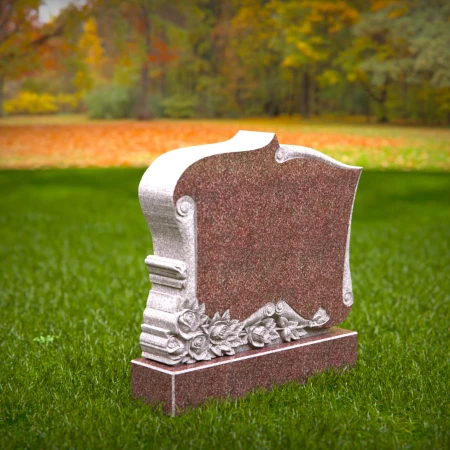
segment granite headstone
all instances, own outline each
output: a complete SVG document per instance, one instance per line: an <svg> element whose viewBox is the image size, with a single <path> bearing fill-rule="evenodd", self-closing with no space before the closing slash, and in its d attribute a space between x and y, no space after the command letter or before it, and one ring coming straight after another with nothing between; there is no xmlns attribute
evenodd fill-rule
<svg viewBox="0 0 450 450"><path fill-rule="evenodd" d="M139 189L140 203L152 235L154 253L145 259L152 285L148 298L140 340L142 357L132 361L132 394L154 404L162 403L163 411L173 415L187 407L200 404L208 397L240 396L257 387L266 387L293 380L303 382L308 376L332 367L352 366L356 359L356 332L335 328L351 311L353 299L349 260L350 228L353 204L361 168L343 164L317 151L304 147L279 144L274 133L239 131L230 141L170 151L157 158L143 176Z"/></svg>

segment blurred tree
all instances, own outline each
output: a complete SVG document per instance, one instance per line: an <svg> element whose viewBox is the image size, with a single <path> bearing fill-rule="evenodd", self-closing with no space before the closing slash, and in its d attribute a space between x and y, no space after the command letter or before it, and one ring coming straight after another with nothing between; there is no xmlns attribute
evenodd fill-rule
<svg viewBox="0 0 450 450"><path fill-rule="evenodd" d="M312 96L313 91L317 94L320 85L336 84L340 76L333 67L333 59L352 42L348 28L358 20L359 12L347 1L322 1L304 0L300 1L292 0L272 0L271 5L278 24L277 29L282 31L283 47L284 53L283 66L291 69L296 79L301 78L302 93L299 110L303 117L311 117Z"/></svg>
<svg viewBox="0 0 450 450"><path fill-rule="evenodd" d="M61 11L58 17L48 24L39 23L37 15L39 0L0 0L0 88L8 80L22 80L7 85L8 96L19 90L53 95L78 93L96 117L112 114L116 116L133 115L143 119L164 115L172 117L212 117L291 114L299 113L304 117L319 114L366 114L368 118L375 111L380 121L402 118L432 123L450 123L450 2L446 0L192 0L88 0L80 10L72 5ZM4 92L0 89L0 104Z"/></svg>
<svg viewBox="0 0 450 450"><path fill-rule="evenodd" d="M60 69L60 64L64 54L68 49L66 40L64 36L69 36L78 23L84 16L86 8L70 5L61 11L55 19L45 24L39 22L38 9L43 0L0 0L0 115L3 115L4 85L7 80L29 77L41 68L51 70Z"/></svg>
<svg viewBox="0 0 450 450"><path fill-rule="evenodd" d="M257 2L250 0L236 1L238 7L230 23L231 27L230 34L231 39L228 44L233 52L234 59L233 64L227 64L231 81L232 92L234 92L236 101L242 112L253 115L260 115L277 116L282 112L282 102L286 92L281 86L281 78L283 74L281 69L282 55L279 48L279 35L273 14L272 2L262 1Z"/></svg>
<svg viewBox="0 0 450 450"><path fill-rule="evenodd" d="M98 33L96 21L94 17L89 17L84 24L83 32L79 39L77 48L78 56L77 62L78 68L74 78L74 83L77 88L77 92L81 97L89 91L100 84L102 79L102 68L104 60L104 53Z"/></svg>
<svg viewBox="0 0 450 450"><path fill-rule="evenodd" d="M113 20L117 29L126 34L128 45L121 45L120 50L127 52L131 46L139 66L139 89L137 109L137 118L142 119L152 118L149 106L149 99L151 88L151 79L158 75L158 65L171 60L174 56L171 52L167 40L167 36L172 30L180 27L184 23L186 10L190 7L181 0L173 0L169 2L162 0L98 0L96 5L99 12L105 11L107 14L114 10ZM125 54L116 51L116 57L123 60Z"/></svg>
<svg viewBox="0 0 450 450"><path fill-rule="evenodd" d="M38 62L36 48L45 44L49 39L62 33L62 25L56 23L51 26L45 27L40 24L38 18L38 9L40 4L40 0L0 0L0 115L3 115L3 99L4 85L7 79L21 77L24 73L28 73L38 66Z"/></svg>
<svg viewBox="0 0 450 450"><path fill-rule="evenodd" d="M353 28L355 37L352 47L345 56L349 79L359 81L379 107L379 122L388 121L387 106L389 86L395 86L399 93L395 96L402 96L405 109L407 96L408 86L422 84L423 87L450 88L450 4L447 0L373 0L370 11L361 15L361 20Z"/></svg>

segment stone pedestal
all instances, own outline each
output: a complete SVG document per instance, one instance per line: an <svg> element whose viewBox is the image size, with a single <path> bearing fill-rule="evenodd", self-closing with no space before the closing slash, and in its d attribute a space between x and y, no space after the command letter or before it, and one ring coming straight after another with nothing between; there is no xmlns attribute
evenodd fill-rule
<svg viewBox="0 0 450 450"><path fill-rule="evenodd" d="M176 366L169 366L144 358L134 359L131 363L131 384L133 397L145 399L149 403L155 405L161 404L164 412L173 416L190 406L200 405L208 398L239 397L254 389L261 387L269 389L274 385L291 381L304 383L308 377L331 368L339 368L353 366L357 356L357 332L332 327L329 333L278 345L273 345L256 350L240 352L235 355L222 357L208 361Z"/></svg>

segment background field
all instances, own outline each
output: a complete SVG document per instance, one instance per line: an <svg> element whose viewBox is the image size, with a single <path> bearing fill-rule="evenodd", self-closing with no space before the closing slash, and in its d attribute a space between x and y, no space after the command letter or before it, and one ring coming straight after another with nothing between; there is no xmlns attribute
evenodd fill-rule
<svg viewBox="0 0 450 450"><path fill-rule="evenodd" d="M214 120L157 120L149 122L141 122L133 120L113 121L91 121L82 115L61 116L26 116L0 119L0 168L30 168L107 166L130 166L147 167L155 157L166 151L182 147L229 140L239 129L275 132L281 143L308 146L324 152L345 163L360 165L366 168L409 170L450 170L450 129L436 128L368 125L356 117L338 122L323 118L314 120L302 120L298 118Z"/></svg>
<svg viewBox="0 0 450 450"><path fill-rule="evenodd" d="M149 283L143 259L151 250L151 238L137 202L137 186L144 169L119 168L115 169L79 169L0 172L0 239L0 351L3 359L0 374L0 448L324 448L418 448L450 448L449 408L450 370L448 347L449 324L450 260L450 176L446 173L363 172L354 211L351 258L355 297L354 309L342 327L359 331L359 354L355 370L317 375L304 386L286 385L267 393L259 391L237 401L215 402L172 419L130 397L129 360L140 355L138 337ZM33 339L54 335L53 342L41 343Z"/></svg>

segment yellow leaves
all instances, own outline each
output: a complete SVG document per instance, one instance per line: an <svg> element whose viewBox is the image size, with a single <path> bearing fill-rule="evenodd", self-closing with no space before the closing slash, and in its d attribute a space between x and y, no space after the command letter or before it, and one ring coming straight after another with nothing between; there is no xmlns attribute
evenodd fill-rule
<svg viewBox="0 0 450 450"><path fill-rule="evenodd" d="M321 59L322 55L321 53L317 51L310 45L306 42L302 41L296 43L296 48L309 59L313 60L314 61L318 61Z"/></svg>
<svg viewBox="0 0 450 450"><path fill-rule="evenodd" d="M341 30L343 26L342 23L338 22L335 22L328 30L330 34L332 34L336 33Z"/></svg>
<svg viewBox="0 0 450 450"><path fill-rule="evenodd" d="M402 16L407 13L410 7L412 2L409 0L371 0L371 8L370 8L372 12L376 12L385 9L389 9L388 18L397 18Z"/></svg>
<svg viewBox="0 0 450 450"><path fill-rule="evenodd" d="M344 1L309 1L304 4L309 8L310 12L305 18L305 22L317 24L318 26L325 25L329 33L335 33L344 27L344 25L350 25L356 22L359 16L359 14L357 10Z"/></svg>
<svg viewBox="0 0 450 450"><path fill-rule="evenodd" d="M341 77L338 72L337 72L333 70L324 70L320 75L316 77L321 87L332 86L337 84L341 79Z"/></svg>
<svg viewBox="0 0 450 450"><path fill-rule="evenodd" d="M160 78L163 74L163 70L161 67L155 66L151 66L150 69L149 74L151 79Z"/></svg>
<svg viewBox="0 0 450 450"><path fill-rule="evenodd" d="M83 33L79 41L79 51L81 58L85 65L86 69L86 73L82 76L80 72L77 73L79 84L83 86L82 90L90 88L94 81L97 81L101 79L101 71L104 63L103 50L97 28L97 25L95 19L91 17L85 22ZM84 77L83 82L81 79Z"/></svg>
<svg viewBox="0 0 450 450"><path fill-rule="evenodd" d="M68 94L61 94L61 93L56 95L56 102L58 106L58 109L61 110L66 109L72 111L76 109L78 105L79 101L77 96L76 95Z"/></svg>
<svg viewBox="0 0 450 450"><path fill-rule="evenodd" d="M389 18L394 19L402 16L406 14L407 14L408 10L409 9L407 5L398 5L398 7L394 9L391 10L388 15Z"/></svg>
<svg viewBox="0 0 450 450"><path fill-rule="evenodd" d="M398 0L370 0L371 6L370 10L375 12L384 9L393 5L398 5L402 2Z"/></svg>
<svg viewBox="0 0 450 450"><path fill-rule="evenodd" d="M60 111L74 110L78 104L78 100L75 95L63 94L53 95L45 93L39 94L27 91L21 91L17 97L4 101L4 110L9 114L43 114L54 113Z"/></svg>
<svg viewBox="0 0 450 450"><path fill-rule="evenodd" d="M85 22L83 35L81 37L79 43L80 48L84 55L85 62L89 65L95 66L101 64L101 60L103 55L103 49L101 45L100 39L98 35L97 26L96 22L94 18L90 18Z"/></svg>
<svg viewBox="0 0 450 450"><path fill-rule="evenodd" d="M58 109L56 105L54 96L47 94L39 94L22 90L16 98L4 102L4 111L10 114L27 113L31 114L48 113L56 112Z"/></svg>
<svg viewBox="0 0 450 450"><path fill-rule="evenodd" d="M311 22L307 21L305 21L300 25L298 29L299 33L303 34L308 35L313 33L313 28Z"/></svg>
<svg viewBox="0 0 450 450"><path fill-rule="evenodd" d="M285 58L282 63L283 67L296 67L297 64L296 63L297 59L293 56L292 55Z"/></svg>
<svg viewBox="0 0 450 450"><path fill-rule="evenodd" d="M280 23L285 24L283 28L283 38L286 43L286 50L288 54L283 63L284 67L294 67L303 64L327 60L339 45L333 45L332 40L342 38L334 35L355 23L359 16L358 11L345 1L333 0L314 1L310 0L305 0L297 2L282 2L274 4L275 16ZM298 57L293 57L296 52Z"/></svg>
<svg viewBox="0 0 450 450"><path fill-rule="evenodd" d="M79 70L75 73L74 80L74 84L77 89L77 91L80 95L84 95L84 93L85 93L93 87L93 83L91 78L89 75L87 70Z"/></svg>

